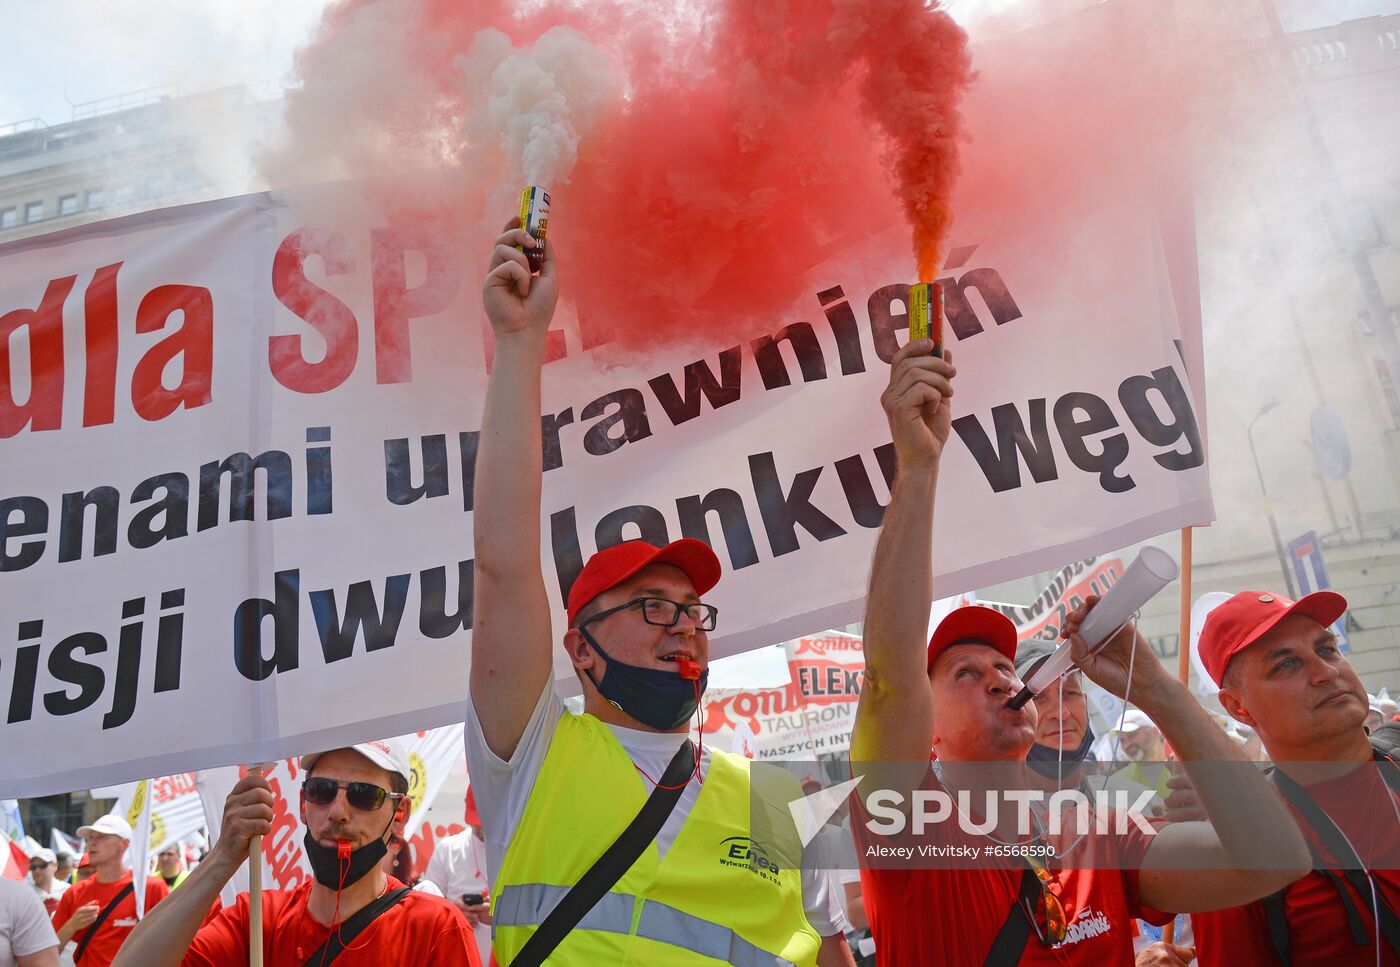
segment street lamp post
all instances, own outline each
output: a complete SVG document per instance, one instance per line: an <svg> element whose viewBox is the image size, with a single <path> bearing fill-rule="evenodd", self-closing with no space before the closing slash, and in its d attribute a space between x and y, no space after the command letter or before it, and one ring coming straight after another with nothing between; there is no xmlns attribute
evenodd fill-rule
<svg viewBox="0 0 1400 967"><path fill-rule="evenodd" d="M1278 406L1279 401L1275 398L1267 400L1247 427L1247 438L1262 496L1269 526L1280 566L1290 598L1297 599L1298 595L1271 502L1263 476L1252 434L1254 426L1260 418Z"/></svg>

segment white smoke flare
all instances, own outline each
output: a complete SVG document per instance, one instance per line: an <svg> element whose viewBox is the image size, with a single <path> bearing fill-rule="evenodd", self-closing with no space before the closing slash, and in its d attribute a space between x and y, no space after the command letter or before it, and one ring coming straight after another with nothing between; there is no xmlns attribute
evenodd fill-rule
<svg viewBox="0 0 1400 967"><path fill-rule="evenodd" d="M620 103L625 80L606 55L578 32L564 26L546 31L531 47L515 48L505 34L491 28L477 33L467 54L454 61L466 104L465 114L469 140L473 145L505 152L509 174L524 184L551 186L566 184L577 159L579 143L592 129L608 107Z"/></svg>

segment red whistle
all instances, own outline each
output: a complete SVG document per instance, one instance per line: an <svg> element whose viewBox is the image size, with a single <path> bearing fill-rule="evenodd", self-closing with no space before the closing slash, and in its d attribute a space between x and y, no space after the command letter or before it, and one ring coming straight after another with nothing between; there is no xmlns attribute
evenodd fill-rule
<svg viewBox="0 0 1400 967"><path fill-rule="evenodd" d="M344 861L350 860L352 852L352 845L350 841L345 839L339 839L337 842L337 849L338 859Z"/></svg>
<svg viewBox="0 0 1400 967"><path fill-rule="evenodd" d="M683 657L677 657L676 662L681 677L686 680L698 681L701 676L701 668L698 663L690 659Z"/></svg>

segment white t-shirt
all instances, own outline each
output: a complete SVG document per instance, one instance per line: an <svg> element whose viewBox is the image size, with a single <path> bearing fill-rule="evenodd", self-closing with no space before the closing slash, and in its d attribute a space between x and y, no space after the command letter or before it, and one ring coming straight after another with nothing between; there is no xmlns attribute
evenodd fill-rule
<svg viewBox="0 0 1400 967"><path fill-rule="evenodd" d="M50 900L57 902L71 885L56 878L52 878L50 889L46 891L37 886L34 882L31 874L26 874L25 882L29 884L41 901Z"/></svg>
<svg viewBox="0 0 1400 967"><path fill-rule="evenodd" d="M17 958L58 946L58 938L32 884L27 884L17 880L0 879L0 967L16 967Z"/></svg>
<svg viewBox="0 0 1400 967"><path fill-rule="evenodd" d="M487 745L473 704L469 699L465 733L465 753L478 810L483 820L488 870L499 870L512 836L521 821L535 780L541 769L557 723L567 710L549 685L542 692L510 761L501 760ZM640 771L636 780L648 793L651 787L641 773L658 780L687 737L684 733L660 733L630 729L605 723ZM831 892L824 870L802 870L803 903L809 923L822 938L844 932L847 922L839 899ZM696 801L710 762L710 748L702 749L700 781L688 783L657 836L656 845L662 856L670 848Z"/></svg>
<svg viewBox="0 0 1400 967"><path fill-rule="evenodd" d="M469 829L447 837L437 842L422 882L431 882L439 888L444 896L455 903L468 894L484 894L488 892L489 877L486 845ZM479 923L473 928L483 965L488 963L491 944L491 925Z"/></svg>

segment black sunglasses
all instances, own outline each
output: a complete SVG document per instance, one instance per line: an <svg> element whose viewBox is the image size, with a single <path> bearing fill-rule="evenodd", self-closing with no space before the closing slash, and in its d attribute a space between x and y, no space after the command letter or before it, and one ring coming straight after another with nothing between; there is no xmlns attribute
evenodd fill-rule
<svg viewBox="0 0 1400 967"><path fill-rule="evenodd" d="M586 619L583 624L595 622L618 612L639 606L644 620L650 624L665 627L673 627L678 623L682 612L686 613L699 630L714 631L717 624L717 607L702 603L681 603L658 597L637 597L613 608L600 612Z"/></svg>
<svg viewBox="0 0 1400 967"><path fill-rule="evenodd" d="M375 784L364 782L341 783L325 777L310 777L303 784L303 791L306 801L315 805L328 805L334 801L338 792L342 788L346 790L346 799L351 807L364 811L374 811L379 809L388 798L396 803L405 797L405 794L392 793Z"/></svg>

